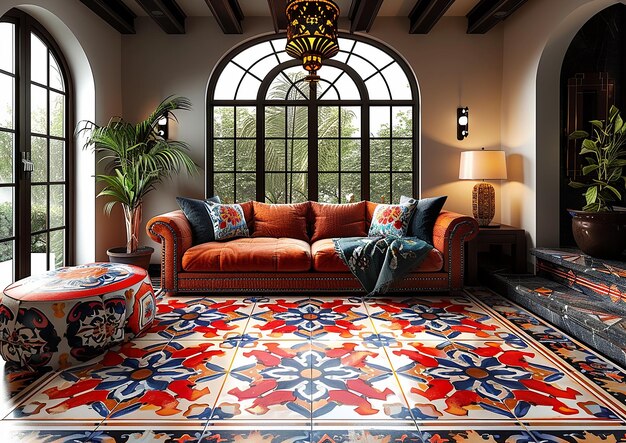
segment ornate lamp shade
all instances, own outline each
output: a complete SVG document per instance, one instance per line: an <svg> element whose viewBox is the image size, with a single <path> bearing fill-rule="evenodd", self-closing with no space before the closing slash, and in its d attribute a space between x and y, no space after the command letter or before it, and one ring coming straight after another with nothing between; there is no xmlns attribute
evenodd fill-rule
<svg viewBox="0 0 626 443"><path fill-rule="evenodd" d="M288 23L286 52L293 57L302 60L303 66L309 73L305 80L312 81L319 81L317 71L321 68L323 60L333 57L338 53L339 48L338 43L337 20L340 12L338 6L331 0L288 0L286 11Z"/></svg>
<svg viewBox="0 0 626 443"><path fill-rule="evenodd" d="M461 153L459 178L473 180L493 180L506 179L507 175L505 153L502 151L485 151L484 148L480 151L468 151ZM491 184L484 182L476 184L473 189L472 196L472 201L473 215L480 227L488 227L493 219L495 212L495 189Z"/></svg>

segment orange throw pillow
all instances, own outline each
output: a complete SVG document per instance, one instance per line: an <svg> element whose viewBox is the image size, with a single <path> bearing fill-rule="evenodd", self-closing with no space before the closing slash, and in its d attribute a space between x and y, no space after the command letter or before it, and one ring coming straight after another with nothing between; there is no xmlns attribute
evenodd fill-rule
<svg viewBox="0 0 626 443"><path fill-rule="evenodd" d="M243 203L239 203L243 210L245 219L251 236L254 230L254 220L253 205L253 201L248 201Z"/></svg>
<svg viewBox="0 0 626 443"><path fill-rule="evenodd" d="M256 237L291 238L309 242L309 238L307 232L307 221L309 202L293 204L268 204L256 202L253 202L254 220L254 232L252 237Z"/></svg>
<svg viewBox="0 0 626 443"><path fill-rule="evenodd" d="M311 202L311 208L313 224L311 243L324 238L346 237L354 237L367 236L365 218L366 214L366 201L348 204L328 204Z"/></svg>

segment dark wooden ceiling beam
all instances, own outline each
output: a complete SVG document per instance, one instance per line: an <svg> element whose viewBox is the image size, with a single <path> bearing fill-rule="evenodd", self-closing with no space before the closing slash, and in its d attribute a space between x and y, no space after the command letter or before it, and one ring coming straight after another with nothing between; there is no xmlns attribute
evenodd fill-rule
<svg viewBox="0 0 626 443"><path fill-rule="evenodd" d="M467 34L483 34L487 32L496 25L511 15L524 4L528 0L482 0L467 14L468 24Z"/></svg>
<svg viewBox="0 0 626 443"><path fill-rule="evenodd" d="M118 31L123 34L135 34L134 21L136 17L132 10L125 5L122 0L80 0L84 4L101 18Z"/></svg>
<svg viewBox="0 0 626 443"><path fill-rule="evenodd" d="M240 6L237 0L205 0L219 26L225 34L242 34L243 30L241 22L244 17Z"/></svg>
<svg viewBox="0 0 626 443"><path fill-rule="evenodd" d="M168 34L185 34L185 23L186 15L177 3L176 0L135 0L160 27Z"/></svg>
<svg viewBox="0 0 626 443"><path fill-rule="evenodd" d="M418 0L409 15L410 23L409 33L414 34L427 34L441 18L444 14L454 2L456 0Z"/></svg>
<svg viewBox="0 0 626 443"><path fill-rule="evenodd" d="M350 31L351 33L361 31L369 32L372 26L382 4L384 0L352 0L349 15L351 22Z"/></svg>
<svg viewBox="0 0 626 443"><path fill-rule="evenodd" d="M270 10L273 22L275 32L279 32L282 30L286 30L288 25L286 14L286 0L267 0Z"/></svg>

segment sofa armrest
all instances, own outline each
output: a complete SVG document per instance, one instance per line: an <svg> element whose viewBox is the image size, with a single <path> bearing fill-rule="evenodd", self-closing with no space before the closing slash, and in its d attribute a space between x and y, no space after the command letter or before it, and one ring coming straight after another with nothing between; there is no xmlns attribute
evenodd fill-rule
<svg viewBox="0 0 626 443"><path fill-rule="evenodd" d="M149 220L146 227L147 232L151 239L162 244L161 262L161 285L164 290L176 292L178 285L178 274L182 269L182 257L185 251L192 246L192 233L190 224L182 211L179 210L156 216Z"/></svg>
<svg viewBox="0 0 626 443"><path fill-rule="evenodd" d="M449 211L442 211L436 220L433 232L433 246L441 252L444 258L444 270L450 274L450 279L451 289L463 288L463 279L465 268L465 242L469 241L475 237L478 233L478 223L474 218Z"/></svg>

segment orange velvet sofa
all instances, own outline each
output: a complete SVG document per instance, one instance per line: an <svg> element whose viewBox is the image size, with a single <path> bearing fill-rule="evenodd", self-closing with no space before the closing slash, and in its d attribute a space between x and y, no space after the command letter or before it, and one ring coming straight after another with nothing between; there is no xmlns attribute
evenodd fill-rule
<svg viewBox="0 0 626 443"><path fill-rule="evenodd" d="M147 224L147 232L154 241L161 243L161 286L167 293L221 292L264 292L268 291L319 292L338 291L363 292L361 285L336 253L332 239L325 238L314 241L283 237L277 232L274 237L254 237L255 214L253 202L241 203L252 236L224 241L214 241L192 246L192 232L189 222L182 211L178 210L154 217ZM434 248L416 270L391 286L391 291L445 291L462 288L465 268L464 244L478 234L478 224L473 218L449 211L441 211L435 223L433 237ZM368 229L377 203L367 202L365 208L365 221ZM308 211L309 233L315 229L316 218Z"/></svg>

